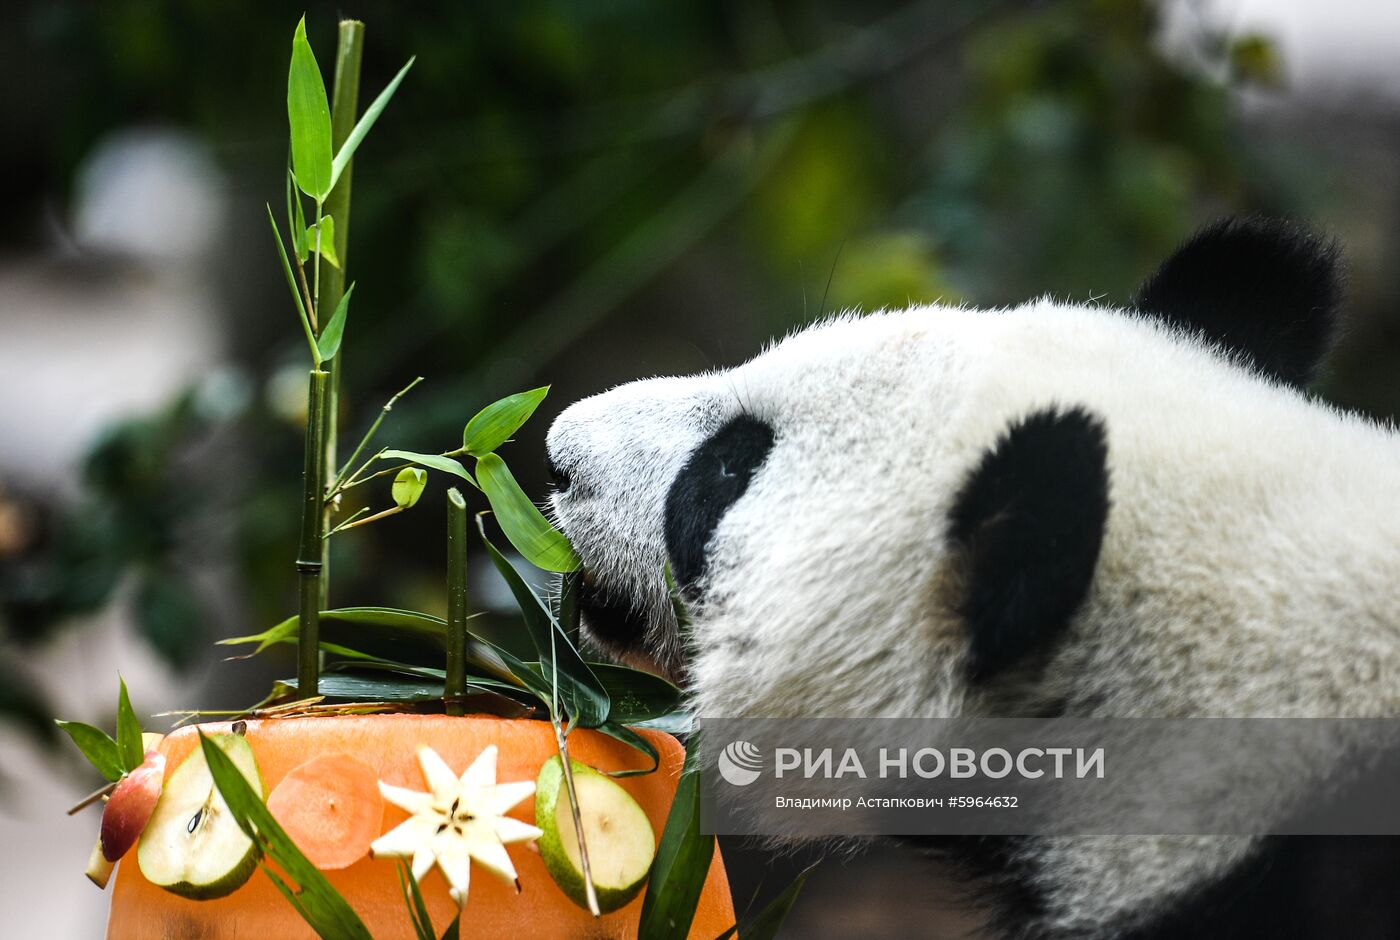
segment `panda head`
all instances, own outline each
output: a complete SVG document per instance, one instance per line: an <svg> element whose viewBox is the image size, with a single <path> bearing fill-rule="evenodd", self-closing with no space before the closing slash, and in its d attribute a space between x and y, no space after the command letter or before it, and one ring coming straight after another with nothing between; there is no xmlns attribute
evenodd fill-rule
<svg viewBox="0 0 1400 940"><path fill-rule="evenodd" d="M1327 343L1337 289L1331 248L1289 225L1250 220L1212 225L1189 241L1141 287L1130 310L1038 300L1006 311L935 307L831 319L790 336L738 368L688 377L640 380L581 401L561 414L547 436L555 515L583 561L582 616L588 635L614 654L687 682L701 714L778 716L825 712L951 715L998 700L1008 677L1055 657L1090 592L1115 518L1133 526L1126 490L1150 484L1153 458L1144 428L1163 439L1206 425L1225 442L1235 431L1206 415L1223 394L1293 408ZM692 616L689 626L678 625L664 573L668 565ZM1121 445L1140 465L1122 472L1112 454Z"/></svg>

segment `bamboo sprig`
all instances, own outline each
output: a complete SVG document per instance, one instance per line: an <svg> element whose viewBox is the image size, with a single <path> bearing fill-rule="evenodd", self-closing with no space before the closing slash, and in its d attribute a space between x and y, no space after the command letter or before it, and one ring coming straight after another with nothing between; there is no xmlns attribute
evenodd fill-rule
<svg viewBox="0 0 1400 940"><path fill-rule="evenodd" d="M331 137L333 153L339 153L355 126L358 115L358 101L365 26L360 20L340 20L331 101ZM318 258L316 278L325 294L318 309L336 310L343 298L347 267L353 163L353 158L346 166L326 198L324 207L318 206L318 220L323 210L333 219L333 249L340 266L331 265L320 253L321 226L317 226ZM326 452L326 467L334 468L337 463L339 401L343 374L343 353L330 362L323 442ZM330 546L327 540L323 545L322 561L324 574L321 591L321 605L329 607ZM323 510L328 516L337 508L333 498ZM329 306L319 309L322 301ZM329 517L323 523L329 527Z"/></svg>
<svg viewBox="0 0 1400 940"><path fill-rule="evenodd" d="M393 395L382 407L380 412L347 460L328 490L326 499L331 502L340 494L351 468L372 439L382 423L399 400L417 385L425 380L420 375L405 387ZM357 469L356 474L368 466L376 457L372 457Z"/></svg>
<svg viewBox="0 0 1400 940"><path fill-rule="evenodd" d="M591 874L591 864L580 813L567 743L567 732L561 725L555 712L552 719L556 737L556 744L561 760L562 770L576 835L588 909L595 918L601 916L601 912Z"/></svg>
<svg viewBox="0 0 1400 940"><path fill-rule="evenodd" d="M360 509L348 520L336 526L325 534L326 538L343 531L371 523L402 512L406 507L397 505L368 516L361 517L367 508Z"/></svg>
<svg viewBox="0 0 1400 940"><path fill-rule="evenodd" d="M466 502L461 492L455 487L448 490L448 559L447 566L448 612L446 634L446 669L444 683L444 702L446 715L459 716L464 714L463 702L467 691L466 667L467 625L467 590L466 586L468 515Z"/></svg>
<svg viewBox="0 0 1400 940"><path fill-rule="evenodd" d="M316 695L320 668L319 631L319 613L321 609L325 515L324 508L325 465L326 453L323 436L325 428L324 413L327 403L328 373L319 369L310 371L303 473L303 510L296 568L298 573L300 601L298 621L298 689L304 696Z"/></svg>

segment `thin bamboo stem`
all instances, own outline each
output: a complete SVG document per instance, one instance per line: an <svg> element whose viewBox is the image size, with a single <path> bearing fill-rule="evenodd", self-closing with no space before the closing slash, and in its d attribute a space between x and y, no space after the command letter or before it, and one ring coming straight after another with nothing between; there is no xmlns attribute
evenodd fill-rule
<svg viewBox="0 0 1400 940"><path fill-rule="evenodd" d="M448 609L446 640L447 659L444 686L444 704L447 715L458 716L465 714L464 701L467 689L466 673L467 621L467 546L468 516L466 502L461 492L454 487L448 490L448 565L447 569Z"/></svg>
<svg viewBox="0 0 1400 940"><path fill-rule="evenodd" d="M345 19L339 25L331 105L332 131L332 151L338 153L358 120L358 100L365 27L361 21ZM323 211L334 219L334 250L341 267L335 267L318 255L317 278L321 285L321 302L332 312L338 307L343 296L348 259L348 242L353 165L352 161L345 168L327 199ZM326 467L334 469L337 465L339 403L345 353L344 347L328 365L329 379L323 445L326 451ZM323 544L322 563L325 575L321 587L321 605L329 606L330 543ZM328 515L337 507L333 498L322 510Z"/></svg>
<svg viewBox="0 0 1400 940"><path fill-rule="evenodd" d="M567 734L560 724L557 717L552 717L566 790L576 834L585 889L585 897L589 911L595 918L601 916L600 908L592 876L590 858L586 842L577 798L571 761L567 744Z"/></svg>
<svg viewBox="0 0 1400 940"><path fill-rule="evenodd" d="M327 494L327 499L332 499L338 495L350 472L351 468L374 436L382 423L399 400L418 384L425 380L419 375L408 385L395 394L382 406L381 411L362 438L329 488Z"/></svg>
<svg viewBox="0 0 1400 940"><path fill-rule="evenodd" d="M313 369L309 375L308 403L303 476L303 510L296 568L298 573L300 601L298 624L298 693L304 697L317 694L320 666L319 643L319 613L321 609L322 557L325 521L324 510L325 463L324 430L324 412L327 406L328 373Z"/></svg>

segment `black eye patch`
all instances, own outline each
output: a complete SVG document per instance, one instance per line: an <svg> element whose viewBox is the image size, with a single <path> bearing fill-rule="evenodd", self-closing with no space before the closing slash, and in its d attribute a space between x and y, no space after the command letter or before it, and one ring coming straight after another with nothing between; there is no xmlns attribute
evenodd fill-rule
<svg viewBox="0 0 1400 940"><path fill-rule="evenodd" d="M774 433L769 425L751 416L741 415L728 422L697 448L675 478L667 495L664 525L667 550L677 584L689 588L699 581L706 569L708 544L725 512L744 494L753 475L765 461L773 445Z"/></svg>

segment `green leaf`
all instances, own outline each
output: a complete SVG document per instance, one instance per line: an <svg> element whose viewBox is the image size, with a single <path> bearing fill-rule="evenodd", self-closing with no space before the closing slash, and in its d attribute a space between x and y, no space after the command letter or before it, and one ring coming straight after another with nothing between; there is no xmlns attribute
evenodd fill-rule
<svg viewBox="0 0 1400 940"><path fill-rule="evenodd" d="M487 497L503 531L512 544L527 561L545 570L557 572L570 572L579 566L579 560L565 536L550 524L520 488L503 460L497 454L491 453L480 457L476 466L480 487Z"/></svg>
<svg viewBox="0 0 1400 940"><path fill-rule="evenodd" d="M663 567L663 575L679 632L685 636L692 624L693 620L676 582L669 561Z"/></svg>
<svg viewBox="0 0 1400 940"><path fill-rule="evenodd" d="M321 643L321 648L331 652L349 652L355 657L351 660L332 663L326 668L330 673L350 672L362 675L366 671L382 671L423 680L413 687L415 695L420 693L439 698L442 694L442 685L445 679L445 670L408 664L382 659L354 651L337 650ZM516 696L527 696L532 699L529 704L536 705L533 694L518 681L500 679L470 672L466 675L468 683L475 688L493 692L500 691Z"/></svg>
<svg viewBox="0 0 1400 940"><path fill-rule="evenodd" d="M463 434L463 450L475 457L480 457L493 452L504 443L528 420L549 391L549 385L508 396L487 406L477 413L465 426Z"/></svg>
<svg viewBox="0 0 1400 940"><path fill-rule="evenodd" d="M659 765L659 754L656 748L644 737L632 729L614 720L610 720L597 728L600 732L616 739L647 755L651 761L651 766L639 769L607 772L608 777L624 777L646 775L654 772Z"/></svg>
<svg viewBox="0 0 1400 940"><path fill-rule="evenodd" d="M699 737L693 735L688 745L684 768L651 869L644 899L638 931L638 940L667 940L688 934L713 855L715 837L700 833L700 806L699 773L695 765Z"/></svg>
<svg viewBox="0 0 1400 940"><path fill-rule="evenodd" d="M437 470L456 476L470 483L473 487L477 487L477 482L459 461L442 455L427 454L400 450L386 450L377 455L379 459L400 460Z"/></svg>
<svg viewBox="0 0 1400 940"><path fill-rule="evenodd" d="M442 935L440 940L459 940L460 934L460 923L461 915L459 912L454 918L452 922Z"/></svg>
<svg viewBox="0 0 1400 940"><path fill-rule="evenodd" d="M264 868L282 892L319 936L328 940L372 940L370 933L354 910L321 873L297 848L228 756L200 730L200 743L210 772L232 816L240 827L298 886L295 890L268 868Z"/></svg>
<svg viewBox="0 0 1400 940"><path fill-rule="evenodd" d="M418 940L437 940L433 931L431 918L416 880L412 877L411 870L406 862L401 862L398 871L401 888L410 916Z"/></svg>
<svg viewBox="0 0 1400 940"><path fill-rule="evenodd" d="M297 183L300 189L320 204L330 192L332 175L331 138L331 119L326 91L321 73L306 36L304 16L299 22L294 33L288 77L287 105L291 137L292 160Z"/></svg>
<svg viewBox="0 0 1400 940"><path fill-rule="evenodd" d="M331 643L327 638L338 636L338 626L360 626L400 634L409 638L430 640L445 649L446 621L430 614L393 608L361 607L321 611L321 648L337 654L384 662L391 662ZM537 671L505 650L469 632L467 638L467 659L469 664L496 679L533 692L547 705L549 699L549 688ZM298 617L290 617L262 633L219 640L220 645L259 644L249 656L253 656L276 644L295 644L298 638ZM443 675L442 671L434 671L437 676Z"/></svg>
<svg viewBox="0 0 1400 940"><path fill-rule="evenodd" d="M581 607L578 595L583 575L582 570L577 569L562 576L557 606L557 614L561 627L572 642L579 646L581 635Z"/></svg>
<svg viewBox="0 0 1400 940"><path fill-rule="evenodd" d="M291 268L286 250L269 205L267 211L269 220L277 246L287 284L293 296L303 330L309 345L313 361L318 368L321 364L321 358L302 297Z"/></svg>
<svg viewBox="0 0 1400 940"><path fill-rule="evenodd" d="M639 729L651 729L665 732L674 736L685 736L692 733L694 720L692 714L688 711L681 708L658 717L635 722L632 727Z"/></svg>
<svg viewBox="0 0 1400 940"><path fill-rule="evenodd" d="M251 643L258 643L257 647L248 657L254 656L262 652L269 647L290 637L294 643L298 634L298 616L293 616L266 630L257 634L226 638L216 641L216 645L241 645Z"/></svg>
<svg viewBox="0 0 1400 940"><path fill-rule="evenodd" d="M415 62L416 57L411 57L391 81L366 110L343 143L332 164L329 189L333 188L352 159L356 150L387 105L404 77Z"/></svg>
<svg viewBox="0 0 1400 940"><path fill-rule="evenodd" d="M88 760L107 780L115 782L123 776L123 766L116 742L102 730L84 723L56 720L57 726L69 735L73 742Z"/></svg>
<svg viewBox="0 0 1400 940"><path fill-rule="evenodd" d="M331 360L335 357L342 343L351 298L355 285L353 281L343 295L330 321L325 325L317 342L318 350L323 361Z"/></svg>
<svg viewBox="0 0 1400 940"><path fill-rule="evenodd" d="M800 892L812 871L820 864L820 859L802 871L785 890L767 904L746 926L743 932L743 940L774 940L795 903ZM736 924L715 940L729 940L739 932Z"/></svg>
<svg viewBox="0 0 1400 940"><path fill-rule="evenodd" d="M334 220L332 216L324 215L317 222L307 228L304 241L306 253L302 255L303 259L310 253L316 253L337 269L341 267L335 248L335 239Z"/></svg>
<svg viewBox="0 0 1400 940"><path fill-rule="evenodd" d="M510 563L495 547L486 536L482 516L477 516L477 522L481 537L495 566L509 586L525 621L528 632L540 658L541 672L547 682L552 681L557 671L557 694L573 725L592 728L607 722L610 706L608 694L597 677L562 630L552 614ZM552 700L549 707L555 712Z"/></svg>
<svg viewBox="0 0 1400 940"><path fill-rule="evenodd" d="M140 766L144 760L144 749L141 725L132 707L124 680L120 680L119 700L118 704L116 745L119 759L123 770L128 772Z"/></svg>
<svg viewBox="0 0 1400 940"><path fill-rule="evenodd" d="M406 467L395 476L391 491L392 497L396 505L402 508L410 508L418 502L426 486L427 480L427 474L425 470L414 467Z"/></svg>
<svg viewBox="0 0 1400 940"><path fill-rule="evenodd" d="M653 674L621 665L594 662L589 664L611 701L609 720L626 724L655 719L674 712L680 706L681 692L677 687L666 680Z"/></svg>
<svg viewBox="0 0 1400 940"><path fill-rule="evenodd" d="M428 614L389 608L361 607L321 611L321 624L333 626L343 624L370 626L418 639L428 639L440 646L445 646L446 621ZM257 655L276 643L296 642L299 635L297 617L293 616L258 634L227 638L217 641L218 645L241 645L256 643L257 647L249 656ZM323 630L322 636L326 636L329 631Z"/></svg>
<svg viewBox="0 0 1400 940"><path fill-rule="evenodd" d="M319 676L317 693L332 698L357 701L408 702L425 701L442 698L443 686L442 681L400 679L375 676L330 673ZM292 689L299 687L296 679L278 680Z"/></svg>
<svg viewBox="0 0 1400 940"><path fill-rule="evenodd" d="M288 223L294 250L299 261L304 263L307 259L309 251L306 241L306 223L300 195L296 190L295 174L289 164L287 171L286 192Z"/></svg>
<svg viewBox="0 0 1400 940"><path fill-rule="evenodd" d="M388 628L409 634L433 639L440 643L444 642L446 621L433 615L404 609L377 607L354 607L328 610L321 612L321 620L337 623L360 624Z"/></svg>

